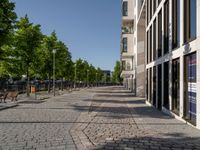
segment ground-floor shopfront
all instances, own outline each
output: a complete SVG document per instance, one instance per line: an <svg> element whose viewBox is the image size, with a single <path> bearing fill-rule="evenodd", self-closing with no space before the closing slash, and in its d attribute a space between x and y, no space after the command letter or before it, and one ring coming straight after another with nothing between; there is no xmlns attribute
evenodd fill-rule
<svg viewBox="0 0 200 150"><path fill-rule="evenodd" d="M163 111L176 117L177 118L187 122L192 125L200 128L200 50L195 50L197 51L192 51L188 53L178 53L174 56L170 58L169 56L164 57L159 60L158 63L156 62L147 65L146 70L146 91L147 103L152 105L158 109Z"/></svg>

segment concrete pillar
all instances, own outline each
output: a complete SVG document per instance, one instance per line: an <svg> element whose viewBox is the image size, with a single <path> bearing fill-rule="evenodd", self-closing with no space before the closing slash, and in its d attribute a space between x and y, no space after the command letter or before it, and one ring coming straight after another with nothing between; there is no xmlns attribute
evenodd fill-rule
<svg viewBox="0 0 200 150"><path fill-rule="evenodd" d="M169 25L170 23L169 30L169 110L172 110L172 1L174 0L169 0Z"/></svg>
<svg viewBox="0 0 200 150"><path fill-rule="evenodd" d="M180 111L180 117L183 117L184 115L184 57L182 56L180 56L180 102L179 106L180 108L179 113Z"/></svg>

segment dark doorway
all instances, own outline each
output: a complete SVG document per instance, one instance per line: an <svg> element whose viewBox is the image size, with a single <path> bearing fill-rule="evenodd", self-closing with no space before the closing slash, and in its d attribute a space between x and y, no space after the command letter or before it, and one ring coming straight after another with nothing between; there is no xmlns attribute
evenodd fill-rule
<svg viewBox="0 0 200 150"><path fill-rule="evenodd" d="M157 78L158 85L157 83L158 89L158 93L157 91L158 95L158 103L157 107L160 111L162 108L162 65L160 65L162 64L158 65L158 77L157 75L158 79Z"/></svg>
<svg viewBox="0 0 200 150"><path fill-rule="evenodd" d="M180 63L179 59L175 59L177 60L173 60L172 63L172 108L173 112L177 114L178 115L179 115L179 111L180 99Z"/></svg>
<svg viewBox="0 0 200 150"><path fill-rule="evenodd" d="M167 109L169 109L169 62L165 62L164 65L164 107Z"/></svg>
<svg viewBox="0 0 200 150"><path fill-rule="evenodd" d="M185 87L184 91L185 95L184 108L184 113L185 119L189 121L190 122L195 125L196 123L196 53L195 53L185 56L185 78L184 82L185 86L183 87Z"/></svg>

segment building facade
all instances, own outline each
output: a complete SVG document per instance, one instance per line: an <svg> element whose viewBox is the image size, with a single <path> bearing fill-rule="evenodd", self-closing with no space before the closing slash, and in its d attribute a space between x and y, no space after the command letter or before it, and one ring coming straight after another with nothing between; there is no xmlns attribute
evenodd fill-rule
<svg viewBox="0 0 200 150"><path fill-rule="evenodd" d="M144 25L142 32L139 31L136 24L138 19L136 12L137 11L136 7L136 3L137 4L135 0L122 0L122 22L121 43L121 62L122 68L121 77L123 78L124 86L128 89L135 93L136 97L137 96L145 97L145 68L144 49L143 44L144 46L144 41L140 41L140 40L137 35L138 34L143 35L145 38L145 34Z"/></svg>
<svg viewBox="0 0 200 150"><path fill-rule="evenodd" d="M153 106L158 109L167 113L200 129L200 1L196 0L123 0L122 9L123 15L124 7L124 2L130 3L132 9L130 9L128 5L128 11L131 15L131 17L128 21L132 20L131 25L133 29L127 40L132 42L132 44L128 43L129 47L123 44L127 42L125 38L129 35L123 33L124 26L127 26L126 18L122 17L122 51L121 55L122 69L122 73L121 75L124 79L124 83L129 88L129 80L132 74L133 83L132 86L137 96L145 96L148 104ZM126 67L131 65L127 65L127 61L132 62L132 72L128 72ZM128 52L124 51L124 46Z"/></svg>
<svg viewBox="0 0 200 150"><path fill-rule="evenodd" d="M146 19L145 23L146 29L146 55L146 94L147 102L158 109L170 114L181 120L185 121L199 128L200 128L200 27L200 1L196 0L146 0Z"/></svg>

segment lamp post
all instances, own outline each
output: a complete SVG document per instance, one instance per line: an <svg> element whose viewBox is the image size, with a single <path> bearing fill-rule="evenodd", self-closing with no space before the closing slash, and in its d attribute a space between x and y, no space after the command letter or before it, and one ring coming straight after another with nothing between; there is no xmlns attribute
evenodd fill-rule
<svg viewBox="0 0 200 150"><path fill-rule="evenodd" d="M74 90L76 87L76 83L77 74L77 70L76 66L77 67L75 62L75 67L74 74L75 72L74 81Z"/></svg>
<svg viewBox="0 0 200 150"><path fill-rule="evenodd" d="M89 79L89 70L87 68L87 87L89 87L89 83L88 85Z"/></svg>
<svg viewBox="0 0 200 150"><path fill-rule="evenodd" d="M55 97L55 66L56 68L55 63L55 56L56 50L54 48L53 53L53 94Z"/></svg>

